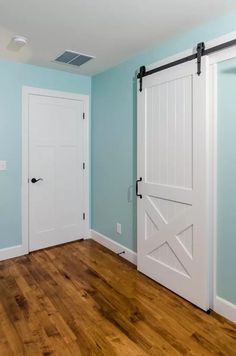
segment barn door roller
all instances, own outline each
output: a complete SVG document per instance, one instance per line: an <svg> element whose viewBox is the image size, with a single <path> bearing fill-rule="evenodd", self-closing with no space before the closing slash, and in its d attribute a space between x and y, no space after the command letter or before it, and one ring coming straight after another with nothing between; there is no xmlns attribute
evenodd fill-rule
<svg viewBox="0 0 236 356"><path fill-rule="evenodd" d="M146 71L146 67L145 66L141 66L140 68L139 75L139 83L140 87L139 90L141 93L142 89L142 80L144 75Z"/></svg>
<svg viewBox="0 0 236 356"><path fill-rule="evenodd" d="M203 55L205 50L205 46L204 42L200 42L202 43L198 43L197 48L197 74L200 75L201 73L201 58Z"/></svg>
<svg viewBox="0 0 236 356"><path fill-rule="evenodd" d="M192 60L197 59L197 74L200 75L201 73L201 60L202 56L208 55L214 52L216 52L222 50L226 48L231 47L236 45L236 39L232 40L207 49L205 47L205 43L203 42L198 43L196 47L196 51L194 54L184 57L180 59L161 66L147 71L145 66L141 66L137 75L137 77L139 80L139 91L142 92L143 83L143 79L144 77L161 71Z"/></svg>

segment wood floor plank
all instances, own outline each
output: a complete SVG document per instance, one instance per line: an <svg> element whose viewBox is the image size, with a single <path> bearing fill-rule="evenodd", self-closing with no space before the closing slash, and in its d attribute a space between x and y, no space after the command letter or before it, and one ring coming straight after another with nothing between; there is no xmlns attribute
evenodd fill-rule
<svg viewBox="0 0 236 356"><path fill-rule="evenodd" d="M135 267L102 246L91 240L86 240L39 251L11 260L0 262L0 356L11 355L48 356L52 355L65 356L114 355L118 356L177 355L193 355L197 356L220 355L236 356L236 325L216 314L208 315L137 271Z"/></svg>

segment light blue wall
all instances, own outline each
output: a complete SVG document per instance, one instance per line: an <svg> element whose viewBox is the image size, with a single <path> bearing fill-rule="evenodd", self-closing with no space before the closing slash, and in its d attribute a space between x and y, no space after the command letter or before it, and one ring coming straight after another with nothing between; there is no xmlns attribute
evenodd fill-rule
<svg viewBox="0 0 236 356"><path fill-rule="evenodd" d="M235 280L236 266L236 259L235 255L236 251L236 176L236 88L236 60L232 59L221 63L218 67L218 220L218 251L217 258L218 262L217 285L218 295L223 298L227 299L236 305L236 284Z"/></svg>
<svg viewBox="0 0 236 356"><path fill-rule="evenodd" d="M8 169L4 172L0 172L0 248L13 246L21 243L21 91L23 85L78 93L91 95L91 78L77 75L55 70L45 69L40 67L7 61L0 61L0 160L6 160L8 164Z"/></svg>
<svg viewBox="0 0 236 356"><path fill-rule="evenodd" d="M236 30L236 11L232 13L170 40L153 49L147 51L103 73L97 75L92 78L93 97L92 102L92 228L131 249L136 250L136 215L135 198L132 204L129 197L130 186L134 186L136 175L136 102L135 71L142 65L147 65L194 46L199 42L206 41ZM223 280L230 269L220 270L225 263L231 268L231 273L235 272L235 260L234 253L229 251L232 244L229 241L235 231L235 227L231 220L228 227L228 242L221 241L220 248L225 249L225 253L221 255L218 268L219 280L219 290L223 293L226 299L233 300L236 304L236 287L234 282L232 287L227 289ZM121 237L115 233L115 222L121 222L123 232ZM229 204L228 195L224 196L221 190L221 203L224 208ZM220 221L221 226L225 225L224 217L227 213L225 212ZM226 129L222 134L228 135ZM231 191L231 202L234 196ZM236 278L232 274L232 281Z"/></svg>
<svg viewBox="0 0 236 356"><path fill-rule="evenodd" d="M94 98L92 110L92 147L91 151L92 161L92 191L91 195L92 199L92 228L101 233L121 243L133 250L136 250L135 227L136 223L134 217L135 211L133 199L133 191L132 186L135 178L136 162L135 146L136 138L136 121L135 117L136 109L135 107L136 103L135 95L133 91L133 75L134 71L132 67L127 66L127 68L119 67L94 78L93 83ZM116 234L116 222L122 223L122 236Z"/></svg>

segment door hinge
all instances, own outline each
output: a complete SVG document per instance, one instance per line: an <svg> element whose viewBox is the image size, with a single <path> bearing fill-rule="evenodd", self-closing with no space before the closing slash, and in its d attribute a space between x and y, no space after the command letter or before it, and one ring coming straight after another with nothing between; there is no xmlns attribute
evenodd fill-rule
<svg viewBox="0 0 236 356"><path fill-rule="evenodd" d="M85 220L85 213L83 213L83 220Z"/></svg>
<svg viewBox="0 0 236 356"><path fill-rule="evenodd" d="M85 170L85 162L83 162L83 170Z"/></svg>
<svg viewBox="0 0 236 356"><path fill-rule="evenodd" d="M83 121L85 118L85 113L83 113Z"/></svg>

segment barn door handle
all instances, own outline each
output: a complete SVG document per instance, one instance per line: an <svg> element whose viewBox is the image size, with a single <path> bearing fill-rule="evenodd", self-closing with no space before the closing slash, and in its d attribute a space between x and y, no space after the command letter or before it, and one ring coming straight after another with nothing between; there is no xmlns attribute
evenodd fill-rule
<svg viewBox="0 0 236 356"><path fill-rule="evenodd" d="M141 200L142 198L142 194L139 194L138 191L138 183L142 181L142 177L141 177L137 180L136 181L136 195L138 198L139 196Z"/></svg>
<svg viewBox="0 0 236 356"><path fill-rule="evenodd" d="M43 181L43 179L42 178L36 179L37 178L32 178L31 181L33 184L37 183L39 181Z"/></svg>

